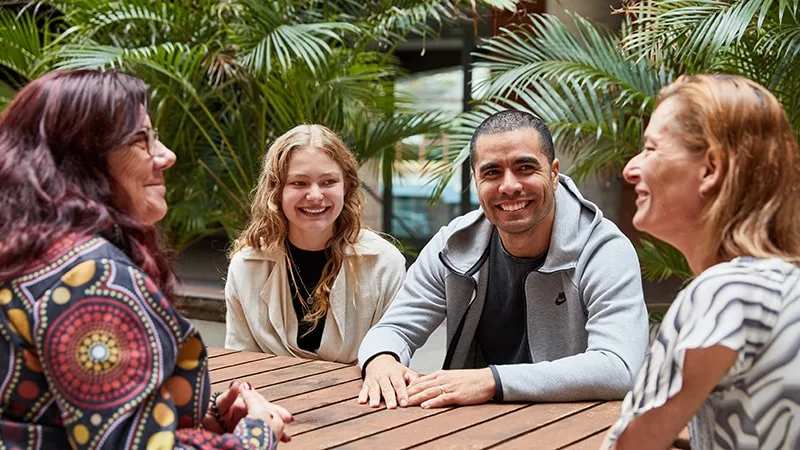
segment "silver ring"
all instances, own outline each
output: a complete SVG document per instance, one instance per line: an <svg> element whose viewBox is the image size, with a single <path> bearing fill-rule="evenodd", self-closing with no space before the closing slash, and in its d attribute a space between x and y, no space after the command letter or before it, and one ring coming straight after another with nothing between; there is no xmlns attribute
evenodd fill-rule
<svg viewBox="0 0 800 450"><path fill-rule="evenodd" d="M441 393L442 394L446 394L445 388L441 385L437 387L440 389Z"/></svg>

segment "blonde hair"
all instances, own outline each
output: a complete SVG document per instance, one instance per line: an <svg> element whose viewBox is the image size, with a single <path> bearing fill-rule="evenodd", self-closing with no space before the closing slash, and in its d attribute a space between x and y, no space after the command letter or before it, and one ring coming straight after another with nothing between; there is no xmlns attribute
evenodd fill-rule
<svg viewBox="0 0 800 450"><path fill-rule="evenodd" d="M800 230L797 219L800 206L797 184L800 179L800 165L798 145L783 107L769 91L757 83L744 77L729 75L697 75L682 77L660 91L657 101L657 105L669 99L677 100L678 108L670 128L689 151L699 154L717 150L721 158L721 180L714 191L708 193L709 199L703 210L709 256L713 254L718 261L727 261L737 256L746 255L761 258L777 257L794 263L800 262Z"/></svg>
<svg viewBox="0 0 800 450"><path fill-rule="evenodd" d="M288 252L286 241L288 237L288 222L281 206L282 195L291 155L295 150L314 149L324 152L336 162L342 170L344 178L344 193L343 208L335 223L333 235L328 244L329 254L319 282L312 292L313 303L307 311L304 320L312 324L309 331L314 328L327 312L329 305L329 296L334 282L345 261L346 250L357 242L361 229L361 216L366 197L361 189L356 158L338 136L325 126L315 124L309 125L305 124L296 126L275 140L265 155L258 184L253 193L250 222L235 241L229 257L246 246L271 252ZM354 277L358 276L359 257L354 260L348 269ZM291 271L291 263L286 265Z"/></svg>

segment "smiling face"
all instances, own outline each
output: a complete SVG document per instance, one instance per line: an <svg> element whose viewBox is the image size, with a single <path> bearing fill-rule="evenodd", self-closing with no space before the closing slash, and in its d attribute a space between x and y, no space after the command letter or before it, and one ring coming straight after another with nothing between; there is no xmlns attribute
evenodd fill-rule
<svg viewBox="0 0 800 450"><path fill-rule="evenodd" d="M701 192L704 176L707 172L702 153L694 154L685 148L677 133L673 132L670 126L674 124L679 105L678 100L674 98L668 98L659 105L652 116L644 136L644 148L642 152L630 160L624 168L623 175L627 182L635 185L637 211L634 216L633 223L638 230L646 232L683 250L690 246L685 242L700 229L704 201Z"/></svg>
<svg viewBox="0 0 800 450"><path fill-rule="evenodd" d="M156 139L153 143L152 151L148 153L148 145L145 131L152 126L150 118L146 114L141 129L130 143L110 154L107 161L109 172L115 184L111 186L116 206L135 217L145 224L152 225L163 218L167 212L167 204L165 198L166 191L163 172L175 163L176 157L173 152Z"/></svg>
<svg viewBox="0 0 800 450"><path fill-rule="evenodd" d="M559 164L556 158L551 165L542 149L541 141L536 130L532 128L523 128L512 131L482 135L477 139L474 166L475 177L479 199L487 219L497 227L506 248L516 256L527 256L512 251L513 243L528 239L546 240L545 244L549 244L549 238L554 216L555 193L558 183L558 170ZM531 242L527 245L532 248L542 242Z"/></svg>
<svg viewBox="0 0 800 450"><path fill-rule="evenodd" d="M318 250L324 248L333 235L336 221L343 209L345 191L343 170L326 152L313 148L301 148L293 151L289 157L287 174L283 186L281 206L288 222L289 238L294 245L307 250Z"/></svg>

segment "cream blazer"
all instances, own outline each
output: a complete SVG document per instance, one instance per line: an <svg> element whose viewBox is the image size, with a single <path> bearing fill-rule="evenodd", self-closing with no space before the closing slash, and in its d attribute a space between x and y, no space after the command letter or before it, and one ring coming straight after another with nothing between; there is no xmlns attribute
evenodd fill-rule
<svg viewBox="0 0 800 450"><path fill-rule="evenodd" d="M298 323L292 302L286 267L285 251L269 253L247 246L235 254L229 266L225 289L227 310L225 347L236 350L257 351L278 355L351 363L356 362L359 345L369 329L378 322L401 287L405 274L405 258L395 247L372 231L362 230L357 243L347 251L347 258L354 258L356 253L361 256L360 276L357 285L346 260L332 286L330 304L319 349L315 354L299 348L297 344Z"/></svg>

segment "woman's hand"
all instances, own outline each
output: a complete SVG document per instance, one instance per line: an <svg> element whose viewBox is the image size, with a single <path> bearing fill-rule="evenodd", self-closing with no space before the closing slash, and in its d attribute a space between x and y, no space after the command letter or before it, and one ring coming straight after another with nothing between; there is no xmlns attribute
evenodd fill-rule
<svg viewBox="0 0 800 450"><path fill-rule="evenodd" d="M240 390L243 383L237 381L233 381L227 390L223 392L216 397L216 407L225 426L224 430L221 425L215 418L213 412L213 408L209 407L202 423L203 428L218 434L234 432L233 431L240 420L247 415L247 407L243 399L240 395Z"/></svg>
<svg viewBox="0 0 800 450"><path fill-rule="evenodd" d="M239 389L242 400L243 399L247 409L247 413L246 417L252 419L260 419L265 421L276 435L279 440L283 442L289 442L291 439L291 434L284 428L285 423L289 423L293 420L292 415L284 408L278 405L270 403L260 394L252 389L249 383L243 383Z"/></svg>

